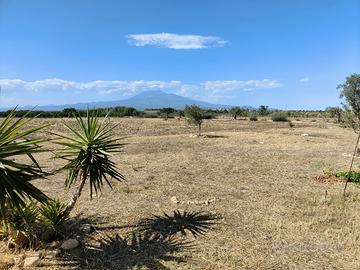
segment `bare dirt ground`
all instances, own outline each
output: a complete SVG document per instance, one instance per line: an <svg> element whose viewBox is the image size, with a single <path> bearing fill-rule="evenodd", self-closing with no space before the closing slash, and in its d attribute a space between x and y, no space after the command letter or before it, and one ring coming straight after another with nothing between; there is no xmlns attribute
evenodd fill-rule
<svg viewBox="0 0 360 270"><path fill-rule="evenodd" d="M327 168L347 169L355 140L355 134L349 130L342 129L333 124L298 121L292 129L287 123L273 123L269 121L250 122L230 119L206 120L203 127L205 137L189 137L197 128L187 125L186 120L135 119L112 119L112 123L119 123L116 132L119 136L126 136L124 151L114 157L119 169L127 179L127 183L115 183L113 190L105 187L101 196L90 200L87 187L73 213L91 221L98 229L84 242L94 243L90 238L101 239L118 234L123 238L130 239L134 230L141 219L177 210L188 211L201 211L218 214L221 218L217 225L198 238L177 236L172 246L154 246L152 242L143 245L140 240L121 244L127 254L112 253L112 246L104 245L98 251L90 250L85 243L72 255L73 260L80 259L83 263L37 267L44 269L207 269L360 269L360 189L356 184L350 184L346 201L342 198L343 183L322 183L313 179ZM67 200L67 195L64 189L65 174L61 173L36 183L44 191L51 196ZM61 167L62 162L52 159L51 152L41 154L38 161L50 170ZM49 119L54 123L50 130L61 130L60 120ZM175 244L185 242L189 244L177 248ZM173 195L178 199L178 204L171 201Z"/></svg>

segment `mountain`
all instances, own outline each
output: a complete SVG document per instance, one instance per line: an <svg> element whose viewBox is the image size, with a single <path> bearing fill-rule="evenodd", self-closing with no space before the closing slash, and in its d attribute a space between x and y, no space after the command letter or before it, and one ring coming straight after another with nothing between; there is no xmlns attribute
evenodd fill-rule
<svg viewBox="0 0 360 270"><path fill-rule="evenodd" d="M81 103L58 105L48 105L40 106L36 107L36 110L49 111L60 111L66 108L75 108L79 110L83 109L92 108L104 108L120 106L133 107L139 110L143 110L147 108L156 109L167 107L171 107L177 109L183 109L187 105L192 105L194 104L203 108L215 109L218 108L228 108L232 106L226 105L214 104L191 99L174 94L170 94L160 91L146 91L139 94L128 99L115 101L101 101L97 102ZM30 109L33 107L26 106L25 107L21 107L18 109Z"/></svg>

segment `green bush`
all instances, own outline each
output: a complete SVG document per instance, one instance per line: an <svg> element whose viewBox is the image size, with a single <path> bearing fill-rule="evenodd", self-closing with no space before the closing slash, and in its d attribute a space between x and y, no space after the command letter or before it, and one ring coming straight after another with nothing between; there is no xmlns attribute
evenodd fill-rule
<svg viewBox="0 0 360 270"><path fill-rule="evenodd" d="M359 183L360 183L360 172L356 171L346 172L342 171L338 171L335 176L339 178L341 178L348 181L348 182Z"/></svg>
<svg viewBox="0 0 360 270"><path fill-rule="evenodd" d="M46 228L52 232L60 232L63 227L68 219L68 213L66 213L66 204L62 203L60 200L54 199L56 200L49 200L48 202L41 206L39 210L40 214L40 221Z"/></svg>
<svg viewBox="0 0 360 270"><path fill-rule="evenodd" d="M30 235L36 226L36 222L38 218L39 214L38 208L35 202L27 202L25 205L19 208L16 207L12 208L12 212L10 218L10 226L14 229L23 233L27 235Z"/></svg>
<svg viewBox="0 0 360 270"><path fill-rule="evenodd" d="M251 115L249 119L251 121L258 121L258 117L255 115Z"/></svg>
<svg viewBox="0 0 360 270"><path fill-rule="evenodd" d="M288 119L286 115L282 113L277 113L273 114L271 118L273 122L288 122Z"/></svg>

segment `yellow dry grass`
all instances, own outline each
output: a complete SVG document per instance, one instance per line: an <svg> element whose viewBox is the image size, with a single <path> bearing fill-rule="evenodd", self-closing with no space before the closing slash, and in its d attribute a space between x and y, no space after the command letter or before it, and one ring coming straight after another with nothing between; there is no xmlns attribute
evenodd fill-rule
<svg viewBox="0 0 360 270"><path fill-rule="evenodd" d="M332 124L308 122L295 122L295 128L290 128L287 123L274 123L267 121L251 123L226 119L205 121L203 131L210 136L197 138L188 136L197 129L187 125L184 120L135 119L111 119L115 123L120 123L116 131L119 136L128 136L124 141L129 144L114 159L127 179L127 183L116 183L113 190L106 189L99 198L89 199L87 187L74 212L92 220L100 227L119 227L93 233L94 238L118 234L125 236L132 232L132 228L128 226L154 214L170 213L174 210L199 210L218 213L222 218L217 226L193 242L193 248L173 255L183 260L159 258L146 264L138 265L140 269L322 269L360 269L360 188L356 185L350 184L346 201L342 197L343 183L326 184L315 181L314 177L329 167L346 169L351 159L343 156L352 152L356 134L349 130L342 129ZM67 196L63 188L65 174L61 173L36 183L46 194L66 200ZM49 169L58 168L63 162L51 159L50 153L39 155L39 162ZM113 265L112 269L136 269L137 264L127 264L125 257L123 262ZM75 266L81 269L105 269L103 263L89 265ZM54 122L53 129L61 130L60 120L49 120ZM180 204L175 204L169 199L175 195ZM53 266L52 268L61 269L71 266ZM201 204L207 200L215 200L209 204ZM191 204L186 202L201 202ZM87 256L83 253L77 256Z"/></svg>

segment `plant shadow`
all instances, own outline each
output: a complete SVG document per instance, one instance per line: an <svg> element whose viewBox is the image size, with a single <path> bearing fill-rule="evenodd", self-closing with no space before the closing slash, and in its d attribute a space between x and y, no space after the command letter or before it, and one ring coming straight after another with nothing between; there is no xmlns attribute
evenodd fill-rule
<svg viewBox="0 0 360 270"><path fill-rule="evenodd" d="M218 215L208 212L198 212L200 211L192 212L187 211L181 212L176 209L171 216L165 213L161 216L157 215L153 215L152 217L141 220L137 226L139 231L154 234L160 235L164 237L171 237L177 234L181 234L183 236L187 236L188 233L191 233L194 238L196 238L201 235L204 235L208 230L213 228L217 224L220 219Z"/></svg>
<svg viewBox="0 0 360 270"><path fill-rule="evenodd" d="M163 270L170 269L165 265L167 262L186 263L187 259L184 252L195 250L194 239L189 241L185 238L191 234L195 239L213 228L219 220L219 216L211 213L203 212L186 212L175 211L169 215L165 213L161 216L155 215L151 217L140 220L138 224L127 227L137 227L128 236L124 237L118 234L114 236L106 235L100 239L89 237L89 243L80 248L76 253L68 253L59 258L59 262L64 265L71 265L76 269L138 269Z"/></svg>

